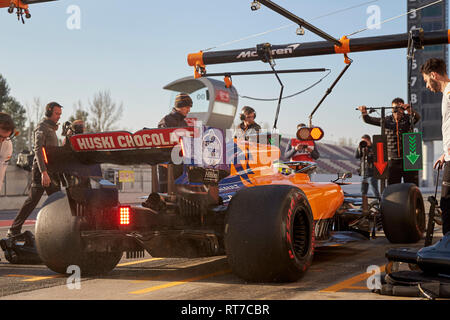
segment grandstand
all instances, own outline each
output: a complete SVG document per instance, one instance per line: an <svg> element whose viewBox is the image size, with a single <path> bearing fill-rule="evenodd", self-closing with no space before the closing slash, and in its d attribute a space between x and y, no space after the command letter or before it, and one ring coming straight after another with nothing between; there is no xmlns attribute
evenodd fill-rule
<svg viewBox="0 0 450 320"><path fill-rule="evenodd" d="M316 145L320 154L320 157L317 161L318 166L317 173L332 174L339 172L352 172L353 174L357 174L357 170L359 167L360 161L355 158L355 150L350 147L345 146L341 146L328 143L316 143Z"/></svg>
<svg viewBox="0 0 450 320"><path fill-rule="evenodd" d="M318 150L320 154L320 158L316 160L317 164L317 174L333 174L346 172L350 172L355 175L357 175L357 170L360 165L359 159L356 159L355 156L356 147L353 148L348 146L341 146L330 143L324 142L317 142L316 145ZM288 141L285 137L281 144L282 151L286 146Z"/></svg>

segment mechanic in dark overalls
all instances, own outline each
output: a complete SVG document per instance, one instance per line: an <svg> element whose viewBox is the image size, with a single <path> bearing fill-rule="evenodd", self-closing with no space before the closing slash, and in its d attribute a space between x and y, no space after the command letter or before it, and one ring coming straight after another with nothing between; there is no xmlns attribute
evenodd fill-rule
<svg viewBox="0 0 450 320"><path fill-rule="evenodd" d="M193 104L193 102L189 95L185 93L180 93L176 96L174 106L171 113L162 118L158 124L158 128L183 127L187 127L188 125L185 119L187 115L190 111ZM159 187L159 192L166 193L167 191L167 169L162 165L158 165ZM174 179L176 179L183 174L183 165L174 165L173 174L174 172Z"/></svg>
<svg viewBox="0 0 450 320"><path fill-rule="evenodd" d="M32 168L32 184L28 196L13 222L7 234L8 237L20 235L22 226L31 213L36 207L45 191L49 195L61 190L59 177L48 172L45 162L45 157L43 148L49 146L58 146L58 139L56 133L58 126L58 122L62 113L62 106L55 102L51 102L46 106L45 117L38 125L34 133L34 149L35 155Z"/></svg>
<svg viewBox="0 0 450 320"><path fill-rule="evenodd" d="M385 119L385 129L387 137L388 165L388 178L387 183L388 185L400 183L402 178L404 183L413 183L418 185L418 171L405 171L403 168L403 148L402 137L403 133L412 132L412 128L421 118L419 114L413 110L412 110L410 105L404 104L404 100L400 98L395 98L392 102L392 115L386 116ZM362 114L364 122L372 125L381 126L381 122L379 117L372 117L368 115L366 105L358 107ZM404 113L408 110L408 114ZM410 115L412 115L412 123L411 119Z"/></svg>

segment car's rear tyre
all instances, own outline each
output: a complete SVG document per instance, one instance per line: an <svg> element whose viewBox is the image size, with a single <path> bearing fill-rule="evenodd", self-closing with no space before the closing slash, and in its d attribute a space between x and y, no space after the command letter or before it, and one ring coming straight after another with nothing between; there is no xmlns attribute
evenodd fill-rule
<svg viewBox="0 0 450 320"><path fill-rule="evenodd" d="M259 186L240 190L232 199L228 209L228 215L225 230L225 247L229 263L234 273L245 280L255 282L286 282L298 280L312 263L314 247L314 224L312 212L306 197L300 189L290 186L274 185L272 186Z"/></svg>
<svg viewBox="0 0 450 320"><path fill-rule="evenodd" d="M35 237L37 250L44 264L53 271L59 273L66 274L69 266L74 265L79 267L81 271L81 275L96 275L108 273L115 267L122 257L122 251L104 252L86 252L83 247L80 232L80 227L82 222L81 218L72 215L68 199L65 195L61 196L61 193L50 196L56 199L41 209L38 215L35 230Z"/></svg>
<svg viewBox="0 0 450 320"><path fill-rule="evenodd" d="M384 232L387 239L392 243L415 243L423 237L425 230L425 210L422 195L419 189L415 184L408 183L402 184L395 184L387 186L383 193L380 205L380 209L382 216L382 223Z"/></svg>

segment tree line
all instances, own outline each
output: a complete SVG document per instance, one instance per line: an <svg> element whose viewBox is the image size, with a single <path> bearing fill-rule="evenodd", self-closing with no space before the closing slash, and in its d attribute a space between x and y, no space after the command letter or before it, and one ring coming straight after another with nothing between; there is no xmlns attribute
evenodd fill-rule
<svg viewBox="0 0 450 320"><path fill-rule="evenodd" d="M17 154L25 150L32 150L33 134L34 129L44 116L44 110L47 102L42 102L40 98L36 97L31 104L27 103L23 106L16 98L10 95L10 88L5 78L0 73L0 112L4 112L10 114L15 122L16 129L20 134L13 139L14 151L13 160L16 159ZM116 130L116 126L123 113L123 103L117 103L112 100L110 91L109 90L99 91L93 95L92 100L88 98L88 108L84 108L83 103L79 99L73 106L74 112L69 117L68 121L72 122L77 119L83 120L85 124L85 128L86 132L100 132Z"/></svg>

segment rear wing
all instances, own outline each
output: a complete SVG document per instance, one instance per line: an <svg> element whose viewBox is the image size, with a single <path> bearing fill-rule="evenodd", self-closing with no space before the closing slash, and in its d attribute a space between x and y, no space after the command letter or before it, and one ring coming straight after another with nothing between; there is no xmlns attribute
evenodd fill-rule
<svg viewBox="0 0 450 320"><path fill-rule="evenodd" d="M192 137L194 134L194 127L188 127L184 128L170 128L144 129L132 134L126 131L121 131L75 135L70 137L70 143L74 152L86 152L93 151L95 152L110 151L145 150L145 149L164 148L172 148L179 143L179 139L183 136Z"/></svg>
<svg viewBox="0 0 450 320"><path fill-rule="evenodd" d="M181 137L194 137L197 128L191 127L184 128L171 128L143 129L133 134L126 131L120 131L86 134L82 134L71 136L65 146L59 147L45 147L46 163L49 171L56 173L69 173L84 176L93 176L97 175L99 168L98 164L104 163L108 163L120 165L134 165L143 164L154 165L171 161L172 152L178 152L179 148L174 149L179 143Z"/></svg>

